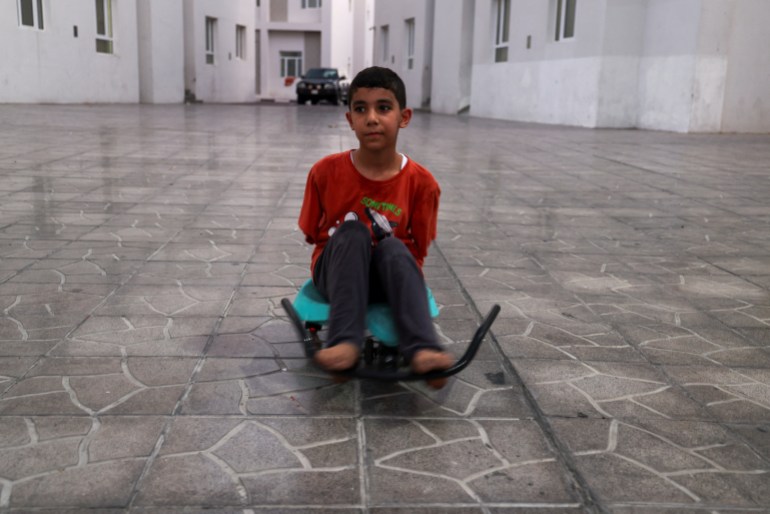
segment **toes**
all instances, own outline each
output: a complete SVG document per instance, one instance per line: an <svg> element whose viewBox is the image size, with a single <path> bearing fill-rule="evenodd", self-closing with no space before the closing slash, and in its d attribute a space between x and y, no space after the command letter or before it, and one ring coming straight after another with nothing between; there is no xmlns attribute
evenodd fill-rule
<svg viewBox="0 0 770 514"><path fill-rule="evenodd" d="M431 371L449 369L453 363L453 357L449 353L433 350L421 350L416 353L412 360L412 367L413 371L419 374L427 373Z"/></svg>

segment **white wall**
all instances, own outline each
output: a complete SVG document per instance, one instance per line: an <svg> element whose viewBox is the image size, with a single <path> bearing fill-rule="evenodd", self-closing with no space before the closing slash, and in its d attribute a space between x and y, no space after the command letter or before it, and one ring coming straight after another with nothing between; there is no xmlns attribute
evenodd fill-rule
<svg viewBox="0 0 770 514"><path fill-rule="evenodd" d="M684 132L747 131L770 131L770 54L767 43L767 28L770 24L770 2L763 0L582 0L578 4L574 39L555 41L555 0L511 0L510 42L508 63L493 63L494 23L493 0L476 0L471 95L471 114L486 117L592 127L633 127ZM526 47L527 36L531 38L530 48Z"/></svg>
<svg viewBox="0 0 770 514"><path fill-rule="evenodd" d="M140 99L141 103L181 103L184 99L184 25L182 0L165 0L161 2L149 0L138 0L139 67Z"/></svg>
<svg viewBox="0 0 770 514"><path fill-rule="evenodd" d="M470 113L474 116L590 127L597 124L599 96L599 85L603 64L601 53L603 42L602 22L603 18L602 1L583 0L579 5L575 22L575 38L555 42L555 15L552 2L537 0L512 0L508 57L508 62L494 62L495 17L492 0L476 0L474 39L474 61L472 76ZM531 44L527 49L528 36Z"/></svg>
<svg viewBox="0 0 770 514"><path fill-rule="evenodd" d="M390 67L401 77L405 84L407 95L407 102L410 107L417 108L423 107L430 99L432 67L433 24L434 0L389 0L376 2L374 20L377 31L374 46L375 55L374 65ZM407 44L406 19L415 18L415 51L413 68L408 70L406 56ZM381 59L382 51L380 36L380 28L384 25L389 25L389 40L390 59L387 63Z"/></svg>
<svg viewBox="0 0 770 514"><path fill-rule="evenodd" d="M325 7L319 8L308 8L302 9L301 4L301 0L288 0L288 22L293 23L302 23L317 24L322 22L322 14ZM335 3L334 0L331 0L331 3Z"/></svg>
<svg viewBox="0 0 770 514"><path fill-rule="evenodd" d="M263 79L263 84L267 86L264 96L274 99L290 100L296 98L295 87L295 83L290 85L285 85L284 80L280 75L280 51L290 51L305 52L305 33L297 31L269 31L269 39L265 75Z"/></svg>
<svg viewBox="0 0 770 514"><path fill-rule="evenodd" d="M70 0L66 2L54 0L43 0L44 31L20 26L17 11L17 1L6 0L0 3L0 47L3 55L0 65L0 102L31 103L135 102L139 101L139 86L137 78L138 60L136 2L113 2L114 54L102 54L95 51L96 15L93 0ZM73 36L75 25L79 36Z"/></svg>
<svg viewBox="0 0 770 514"><path fill-rule="evenodd" d="M435 23L432 60L431 111L446 114L456 114L470 105L473 35L473 0L442 0L435 12L434 25Z"/></svg>
<svg viewBox="0 0 770 514"><path fill-rule="evenodd" d="M770 55L767 50L767 27L770 22L770 2L755 0L648 0L644 54L640 68L639 127L684 132L755 132L770 131Z"/></svg>
<svg viewBox="0 0 770 514"><path fill-rule="evenodd" d="M218 0L185 0L190 3L185 5L191 19L187 22L185 29L191 36L185 45L186 61L188 68L185 87L194 92L197 99L206 102L248 102L255 101L254 33L256 14L256 2L222 2ZM205 20L207 16L217 19L215 39L215 64L206 64L205 43ZM246 26L245 58L241 60L235 57L235 24Z"/></svg>
<svg viewBox="0 0 770 514"><path fill-rule="evenodd" d="M731 29L727 43L727 53L729 65L725 85L725 92L721 130L727 132L770 132L770 45L768 41L768 27L770 27L770 7L767 0L741 0L735 3L735 11L729 21Z"/></svg>
<svg viewBox="0 0 770 514"><path fill-rule="evenodd" d="M330 52L329 59L330 67L337 68L340 74L350 77L353 72L354 35L353 26L354 18L353 3L346 0L344 1L329 2L329 17L329 30Z"/></svg>
<svg viewBox="0 0 770 514"><path fill-rule="evenodd" d="M659 129L683 132L688 131L692 105L692 84L694 79L698 33L698 27L700 23L700 0L649 0L645 24L644 46L640 63L639 108L638 126L642 128Z"/></svg>
<svg viewBox="0 0 770 514"><path fill-rule="evenodd" d="M636 22L645 19L647 0L608 0L605 4L602 22L603 26L600 52L602 56L598 87L596 126L624 128L637 126L639 103L639 77L640 57L644 44L644 24Z"/></svg>
<svg viewBox="0 0 770 514"><path fill-rule="evenodd" d="M351 80L360 71L373 65L374 39L375 30L374 21L374 0L354 0L353 39L353 61L351 73L347 78Z"/></svg>

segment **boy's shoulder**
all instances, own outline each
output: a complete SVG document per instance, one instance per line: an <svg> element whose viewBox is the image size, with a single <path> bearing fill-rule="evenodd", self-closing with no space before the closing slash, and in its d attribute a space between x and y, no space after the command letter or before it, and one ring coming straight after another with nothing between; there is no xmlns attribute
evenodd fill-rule
<svg viewBox="0 0 770 514"><path fill-rule="evenodd" d="M327 155L319 160L314 164L313 169L323 169L332 168L339 165L342 162L347 159L350 160L350 150L341 152Z"/></svg>
<svg viewBox="0 0 770 514"><path fill-rule="evenodd" d="M418 162L409 157L407 168L410 172L414 176L420 181L431 185L436 184L437 186L437 181L429 169Z"/></svg>

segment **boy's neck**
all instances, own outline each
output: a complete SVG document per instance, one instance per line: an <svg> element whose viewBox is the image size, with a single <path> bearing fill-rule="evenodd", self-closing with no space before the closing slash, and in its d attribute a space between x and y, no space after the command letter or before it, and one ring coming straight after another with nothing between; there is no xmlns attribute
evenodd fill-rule
<svg viewBox="0 0 770 514"><path fill-rule="evenodd" d="M401 171L402 157L395 149L381 152L369 152L360 148L353 151L353 163L358 172L368 179L376 181L383 181L393 177Z"/></svg>

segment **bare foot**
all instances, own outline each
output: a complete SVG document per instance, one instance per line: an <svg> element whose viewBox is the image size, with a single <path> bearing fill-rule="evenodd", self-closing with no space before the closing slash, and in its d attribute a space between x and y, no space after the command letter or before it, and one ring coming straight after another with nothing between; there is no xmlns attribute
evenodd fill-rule
<svg viewBox="0 0 770 514"><path fill-rule="evenodd" d="M428 349L424 349L416 352L412 359L411 366L412 370L416 373L421 374L427 373L431 371L438 371L450 368L454 362L452 355L446 352ZM429 386L435 389L441 389L447 382L447 378L437 378L425 381Z"/></svg>
<svg viewBox="0 0 770 514"><path fill-rule="evenodd" d="M339 371L346 370L353 367L358 361L360 352L358 347L351 343L342 342L331 347L318 350L315 354L314 359L319 366L330 371Z"/></svg>

